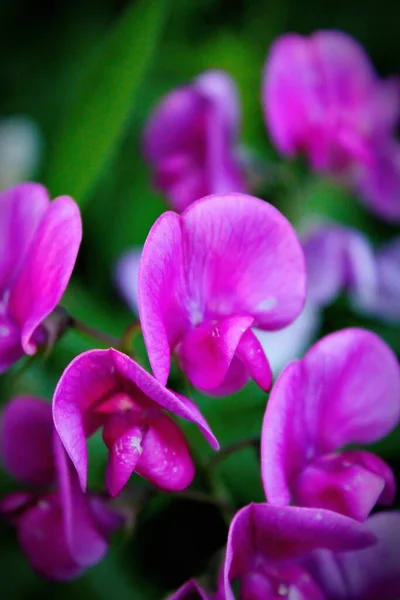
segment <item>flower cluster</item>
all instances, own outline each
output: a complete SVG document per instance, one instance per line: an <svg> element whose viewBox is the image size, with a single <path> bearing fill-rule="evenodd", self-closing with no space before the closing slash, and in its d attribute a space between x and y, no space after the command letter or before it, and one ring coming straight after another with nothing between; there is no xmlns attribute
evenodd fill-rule
<svg viewBox="0 0 400 600"><path fill-rule="evenodd" d="M10 399L2 414L1 455L5 469L26 487L3 498L0 514L16 528L20 546L35 570L54 580L75 578L104 557L114 531L124 527L131 499L127 493L134 473L146 481L146 489L180 493L192 484L196 470L206 468L192 453L184 422L196 427L215 451L220 445L197 404L169 377L172 365L181 383L217 398L240 391L250 381L269 396L260 430L260 470L266 502L234 507L219 577L211 592L192 579L171 596L174 600L199 599L234 600L236 589L243 600L294 598L301 600L388 600L400 594L400 514L393 510L370 515L377 505L392 507L397 484L391 466L365 446L386 437L400 422L400 365L392 349L377 334L355 326L330 333L308 348L311 337L316 335L321 310L347 288L356 309L394 319L399 313L400 266L398 241L376 251L363 234L342 225L323 224L300 239L286 217L269 202L247 194L248 181L237 144L239 109L233 84L225 73L209 72L169 95L156 109L144 132L144 151L155 172L155 182L176 211L167 211L154 222L143 247L124 255L117 268L117 282L128 303L137 315L152 373L140 364L125 336L112 347L92 349L75 357L61 374L50 405L46 400L26 395ZM383 174L394 167L394 131L398 110L396 81L380 82L358 44L341 33L321 32L307 39L290 34L275 43L265 69L264 100L267 120L273 140L283 154L306 153L313 168L341 178L384 218L400 217L397 171L384 191L379 185ZM67 196L51 201L42 185L24 182L0 193L0 370L5 371L24 356L51 349L66 328L77 328L77 321L58 305L71 277L81 240L81 217L76 203ZM88 490L89 454L87 440L100 431L107 453L103 494Z"/></svg>

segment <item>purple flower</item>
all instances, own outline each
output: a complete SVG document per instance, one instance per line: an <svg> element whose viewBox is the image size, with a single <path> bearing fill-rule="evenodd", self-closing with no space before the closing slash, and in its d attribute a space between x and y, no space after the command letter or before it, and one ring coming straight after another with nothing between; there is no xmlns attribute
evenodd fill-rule
<svg viewBox="0 0 400 600"><path fill-rule="evenodd" d="M392 504L395 493L395 481L392 471L384 461L370 452L345 448L349 445L371 443L387 435L400 421L400 367L391 349L375 334L359 329L346 329L327 336L312 347L302 360L289 364L278 379L270 395L263 424L261 450L263 482L268 501L277 505L292 504L330 509L360 520L366 519L376 502L386 505Z"/></svg>
<svg viewBox="0 0 400 600"><path fill-rule="evenodd" d="M100 561L107 552L108 542L112 532L123 524L122 517L107 507L102 498L83 494L76 474L53 427L51 405L40 399L31 397L18 397L9 402L3 414L1 454L5 468L22 483L31 486L30 491L14 492L0 502L0 513L16 526L19 543L33 568L46 577L57 580L68 580L78 576L89 567Z"/></svg>
<svg viewBox="0 0 400 600"><path fill-rule="evenodd" d="M81 220L78 207L71 198L64 196L50 202L47 192L40 184L24 183L0 193L0 372L4 371L24 354L34 354L39 342L43 341L43 334L40 330L40 326L57 305L65 291L73 269L81 240Z"/></svg>
<svg viewBox="0 0 400 600"><path fill-rule="evenodd" d="M233 82L229 76L221 71L208 71L189 84L170 93L156 108L149 120L144 133L143 145L145 158L154 168L156 188L165 193L172 208L180 213L197 199L210 194L247 191L237 151L237 141L240 117L237 93Z"/></svg>
<svg viewBox="0 0 400 600"><path fill-rule="evenodd" d="M199 585L195 580L189 580L184 584L177 590L166 599L169 600L211 600L214 598L217 600L213 595L206 594L205 592Z"/></svg>
<svg viewBox="0 0 400 600"><path fill-rule="evenodd" d="M166 411L195 423L212 446L217 450L218 444L197 407L187 399L168 390L128 356L113 349L88 351L75 358L63 373L56 389L53 401L53 413L54 423L64 446L77 471L82 488L85 489L87 480L88 458L86 439L98 429L103 427L103 439L109 451L106 479L107 489L112 496L118 495L134 471L162 489L174 491L183 489L191 483L194 475L194 465L189 453L186 441L181 431Z"/></svg>
<svg viewBox="0 0 400 600"><path fill-rule="evenodd" d="M400 176L399 149L394 137L400 111L400 83L394 79L383 81L379 79L362 47L348 35L337 31L320 31L308 37L292 34L283 35L274 44L265 66L263 93L265 116L273 142L285 156L294 156L301 152L305 154L314 170L324 172L341 178L362 195L366 203L381 216L389 219L400 219Z"/></svg>
<svg viewBox="0 0 400 600"><path fill-rule="evenodd" d="M305 270L303 253L295 233L288 221L272 206L256 198L239 194L206 197L192 205L180 216L172 212L164 213L152 227L144 247L139 268L138 295L139 311L143 334L154 375L162 384L166 383L170 368L171 352L175 352L187 377L198 388L215 395L228 394L239 389L252 377L262 389L268 389L271 384L271 371L263 350L252 329L277 330L292 322L303 308L305 297Z"/></svg>
<svg viewBox="0 0 400 600"><path fill-rule="evenodd" d="M306 261L307 273L308 297L311 303L318 307L323 307L333 302L343 290L348 290L354 305L358 308L369 305L376 293L378 282L376 260L373 249L366 238L357 230L339 225L326 223L313 227L303 237L302 243Z"/></svg>
<svg viewBox="0 0 400 600"><path fill-rule="evenodd" d="M360 600L390 600L398 595L400 587L400 560L397 543L400 530L400 513L385 513L373 516L364 524L330 511L295 507L278 507L267 504L252 504L240 510L232 521L228 537L223 584L226 600L235 600L231 584L239 580L241 600L277 600L281 598L295 598L299 600Z"/></svg>

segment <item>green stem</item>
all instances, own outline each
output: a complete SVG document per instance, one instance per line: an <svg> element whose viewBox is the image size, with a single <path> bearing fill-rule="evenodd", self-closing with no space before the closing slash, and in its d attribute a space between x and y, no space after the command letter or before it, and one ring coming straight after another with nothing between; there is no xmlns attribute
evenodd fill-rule
<svg viewBox="0 0 400 600"><path fill-rule="evenodd" d="M98 330L88 325L76 318L71 316L70 319L70 327L81 333L86 336L96 340L103 345L109 346L118 349L122 347L122 342L120 338L113 336Z"/></svg>

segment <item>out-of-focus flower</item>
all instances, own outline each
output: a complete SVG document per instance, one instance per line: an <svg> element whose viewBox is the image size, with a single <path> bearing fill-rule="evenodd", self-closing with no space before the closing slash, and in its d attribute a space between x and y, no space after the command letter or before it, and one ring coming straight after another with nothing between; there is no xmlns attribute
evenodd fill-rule
<svg viewBox="0 0 400 600"><path fill-rule="evenodd" d="M340 178L363 196L365 202L380 216L389 220L400 218L400 149L395 139L395 130L400 116L400 87L398 79L380 80L362 47L348 35L337 31L319 31L309 37L292 34L283 35L274 43L265 67L263 87L263 100L266 119L272 139L279 151L288 157L304 152L314 170L324 172Z"/></svg>
<svg viewBox="0 0 400 600"><path fill-rule="evenodd" d="M186 375L195 387L215 395L228 394L240 389L251 376L262 389L268 389L273 381L268 361L252 328L275 331L293 322L304 306L306 281L303 252L294 230L288 222L274 207L256 198L239 194L215 196L199 200L191 206L180 216L172 212L164 213L152 227L143 250L139 269L138 300L141 325L151 365L155 376L162 384L166 383L170 368L171 352L175 352Z"/></svg>
<svg viewBox="0 0 400 600"><path fill-rule="evenodd" d="M43 141L40 131L36 123L27 117L21 116L14 116L0 119L0 190L3 190L29 178L33 175L38 166L42 152Z"/></svg>
<svg viewBox="0 0 400 600"><path fill-rule="evenodd" d="M177 590L166 599L169 600L211 600L214 598L217 600L215 596L206 594L206 593L195 580L190 580L184 584Z"/></svg>
<svg viewBox="0 0 400 600"><path fill-rule="evenodd" d="M181 212L194 201L209 194L246 191L245 179L237 147L240 112L236 89L232 80L227 74L221 71L207 71L190 84L182 87L168 94L156 108L149 120L144 131L143 148L145 158L153 166L156 187L166 195L171 206L175 211Z"/></svg>
<svg viewBox="0 0 400 600"><path fill-rule="evenodd" d="M344 289L348 291L352 302L355 307L361 307L370 304L376 293L378 282L376 260L373 249L365 236L357 230L339 225L328 223L313 227L303 237L302 243L306 261L307 273L308 299L315 307L322 308L333 302Z"/></svg>
<svg viewBox="0 0 400 600"><path fill-rule="evenodd" d="M366 527L377 537L378 543L368 548L342 553L335 553L325 550L314 551L305 559L304 564L314 579L323 590L328 600L378 600L392 600L400 596L400 557L399 550L400 528L400 512L391 511L372 515L366 522Z"/></svg>
<svg viewBox="0 0 400 600"><path fill-rule="evenodd" d="M60 197L51 202L45 188L39 184L23 183L0 193L0 372L4 371L24 354L34 354L38 344L45 341L45 333L41 328L43 322L58 304L67 286L75 263L81 240L81 219L78 207L72 199L66 196Z"/></svg>
<svg viewBox="0 0 400 600"><path fill-rule="evenodd" d="M336 600L335 596L325 595L325 590L318 580L314 580L304 563L313 551L317 555L322 551L334 561L336 557L343 558L349 550L354 557L359 550L376 543L376 537L367 526L349 518L331 511L297 507L278 507L267 504L252 504L240 510L232 520L229 531L224 569L223 588L226 600L235 600L231 584L239 580L241 600L277 600L281 598L295 598L299 600ZM360 551L373 553L373 547ZM363 572L354 573L354 577L363 576ZM353 597L350 593L346 598Z"/></svg>
<svg viewBox="0 0 400 600"><path fill-rule="evenodd" d="M400 321L400 239L398 237L378 249L375 256L376 263L377 283L375 294L368 302L364 303L362 307L367 313L389 322Z"/></svg>
<svg viewBox="0 0 400 600"><path fill-rule="evenodd" d="M18 397L9 402L3 414L1 443L1 454L5 469L23 483L32 487L28 491L14 492L0 502L0 514L16 526L19 543L33 568L46 577L57 580L68 580L76 577L103 558L106 553L111 534L123 524L122 516L108 507L102 498L85 494L81 491L77 475L61 444L52 424L51 405L40 399L31 397Z"/></svg>
<svg viewBox="0 0 400 600"><path fill-rule="evenodd" d="M109 457L106 474L107 489L112 496L118 495L134 471L162 489L174 491L181 490L190 484L194 475L194 466L183 433L166 412L179 416L196 424L213 447L217 450L218 444L197 407L189 400L168 390L128 356L113 349L88 351L76 357L63 373L56 389L53 401L53 416L55 425L64 446L78 473L81 485L85 490L87 480L88 458L86 439L98 429L103 427L103 439L109 451Z"/></svg>
<svg viewBox="0 0 400 600"><path fill-rule="evenodd" d="M338 451L348 445L371 443L384 437L398 424L400 416L400 368L396 357L389 347L375 334L361 329L346 329L327 336L314 345L301 360L289 364L278 379L271 393L264 419L261 444L262 474L265 492L269 502L278 505L293 503L297 505L326 508L364 521L376 503L391 505L395 494L395 481L392 471L384 461L370 452L352 449Z"/></svg>
<svg viewBox="0 0 400 600"><path fill-rule="evenodd" d="M129 308L133 311L135 315L138 315L138 277L140 260L142 251L142 247L137 247L128 251L121 256L117 264L115 276L117 287Z"/></svg>

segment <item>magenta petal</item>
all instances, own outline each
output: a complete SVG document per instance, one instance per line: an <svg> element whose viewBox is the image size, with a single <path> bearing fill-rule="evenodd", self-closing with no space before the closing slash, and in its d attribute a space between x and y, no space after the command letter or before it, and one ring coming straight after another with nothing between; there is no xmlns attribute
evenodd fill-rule
<svg viewBox="0 0 400 600"><path fill-rule="evenodd" d="M107 551L108 545L106 539L97 528L89 497L82 492L77 475L65 451L57 434L54 433L54 447L59 485L60 504L62 513L64 531L62 535L68 546L72 560L80 566L86 568L95 564L101 560Z"/></svg>
<svg viewBox="0 0 400 600"><path fill-rule="evenodd" d="M388 466L379 458L370 453L357 451L348 451L333 455L327 455L313 461L301 472L293 484L293 501L295 505L329 509L361 521L366 519L377 502L391 504L394 499L396 486L393 474Z"/></svg>
<svg viewBox="0 0 400 600"><path fill-rule="evenodd" d="M205 593L204 591L195 580L190 580L184 584L177 590L166 599L168 600L211 600L210 596Z"/></svg>
<svg viewBox="0 0 400 600"><path fill-rule="evenodd" d="M154 375L162 384L166 384L168 378L170 366L170 347L176 344L189 324L189 318L185 306L182 265L182 245L180 219L175 213L167 212L158 219L151 229L143 249L139 270L138 287L138 301L140 320L150 362Z"/></svg>
<svg viewBox="0 0 400 600"><path fill-rule="evenodd" d="M199 322L205 318L216 319L231 315L252 315L255 319L255 326L264 329L278 329L289 323L301 312L305 297L305 269L303 253L295 232L287 220L271 205L254 197L241 194L227 194L207 197L193 204L181 215L182 241L184 249L184 270L190 303L188 307L192 320Z"/></svg>
<svg viewBox="0 0 400 600"><path fill-rule="evenodd" d="M19 326L11 319L6 316L2 316L1 311L1 305L0 308L0 373L4 372L15 362L25 354L21 345L21 334Z"/></svg>
<svg viewBox="0 0 400 600"><path fill-rule="evenodd" d="M57 496L53 494L42 499L34 506L25 510L17 522L18 540L32 567L42 576L59 581L63 581L75 578L83 572L84 568L75 562L71 555L65 535L64 525L62 515L62 510Z"/></svg>
<svg viewBox="0 0 400 600"><path fill-rule="evenodd" d="M177 425L167 416L161 414L156 418L151 420L148 431L143 441L143 450L136 467L137 473L148 480L159 488L170 491L180 491L189 486L193 479L195 472L195 467L190 455L187 443L183 434Z"/></svg>
<svg viewBox="0 0 400 600"><path fill-rule="evenodd" d="M52 443L53 426L51 410L51 405L38 398L21 396L13 399L6 404L2 417L1 440L1 457L5 467L14 477L27 484L40 485L46 485L51 484L54 478L54 463Z"/></svg>
<svg viewBox="0 0 400 600"><path fill-rule="evenodd" d="M267 504L252 504L240 510L231 522L228 538L224 571L224 588L227 600L235 600L230 582L240 578L256 564L257 557L261 557L271 563L297 558L316 548L324 548L336 551L344 551L355 550L369 546L376 541L375 535L357 521L330 511L293 507L278 507Z"/></svg>
<svg viewBox="0 0 400 600"><path fill-rule="evenodd" d="M129 479L135 469L143 450L142 446L144 435L143 427L139 425L131 425L128 418L122 414L113 416L108 420L104 427L103 434L103 438L109 450L109 456L106 474L106 484L108 492L112 496L117 496Z"/></svg>
<svg viewBox="0 0 400 600"><path fill-rule="evenodd" d="M255 320L250 316L236 316L223 319L216 323L204 322L189 331L185 336L179 347L179 355L184 371L193 385L205 391L212 391L223 383L234 356L245 333Z"/></svg>
<svg viewBox="0 0 400 600"><path fill-rule="evenodd" d="M0 193L0 292L11 285L18 273L28 252L39 225L49 205L49 199L47 191L43 186L35 183L23 183L15 186Z"/></svg>
<svg viewBox="0 0 400 600"><path fill-rule="evenodd" d="M373 442L388 434L398 424L400 412L400 371L396 357L387 345L376 335L367 331L355 329L347 329L327 336L312 347L303 360L292 364L283 371L272 390L265 415L262 434L262 473L265 490L270 502L282 504L290 503L290 483L308 463L316 457L333 452L348 444Z"/></svg>
<svg viewBox="0 0 400 600"><path fill-rule="evenodd" d="M78 207L70 197L60 197L51 203L38 228L18 277L11 290L10 303L10 311L22 328L21 342L25 352L30 354L36 350L31 342L32 335L37 327L51 312L59 302L68 284L75 262L81 241L82 233L81 219Z"/></svg>
<svg viewBox="0 0 400 600"><path fill-rule="evenodd" d="M116 269L116 281L120 292L130 309L136 314L138 314L138 304L137 300L138 290L138 280L139 266L142 250L142 248L136 248L124 254L119 260Z"/></svg>
<svg viewBox="0 0 400 600"><path fill-rule="evenodd" d="M254 332L249 329L247 329L241 339L236 353L238 358L241 359L247 368L250 376L263 390L268 391L272 384L272 371L264 352L263 346L257 338Z"/></svg>

